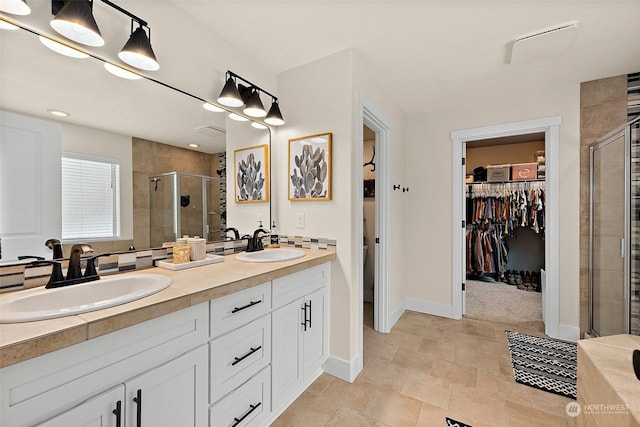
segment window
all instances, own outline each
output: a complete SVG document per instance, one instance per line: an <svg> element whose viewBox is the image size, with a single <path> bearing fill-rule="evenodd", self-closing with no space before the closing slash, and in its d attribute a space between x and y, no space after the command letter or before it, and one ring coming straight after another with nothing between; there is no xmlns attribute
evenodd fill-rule
<svg viewBox="0 0 640 427"><path fill-rule="evenodd" d="M119 165L117 160L91 157L72 153L63 153L62 158L62 240L111 239L120 237L120 192Z"/></svg>

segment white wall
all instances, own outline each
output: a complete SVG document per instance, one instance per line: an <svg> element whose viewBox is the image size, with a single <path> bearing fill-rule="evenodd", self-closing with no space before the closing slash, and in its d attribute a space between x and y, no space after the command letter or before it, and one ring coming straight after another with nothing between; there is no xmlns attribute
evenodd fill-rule
<svg viewBox="0 0 640 427"><path fill-rule="evenodd" d="M120 167L121 231L121 240L133 239L133 198L132 141L131 137L114 133L67 123L62 123L62 152L78 153L118 160Z"/></svg>
<svg viewBox="0 0 640 427"><path fill-rule="evenodd" d="M337 260L333 263L331 272L330 329L330 354L349 361L355 353L356 337L355 333L356 313L353 308L357 292L353 279L354 250L356 246L351 237L353 229L351 199L353 190L351 181L352 141L352 120L351 51L343 51L336 54L282 73L278 77L278 93L282 112L288 124L275 132L272 141L272 175L273 214L281 234L324 237L337 240ZM288 139L326 132L333 132L332 151L332 201L289 201L287 196L288 176ZM305 229L296 228L296 213L303 213L305 217Z"/></svg>
<svg viewBox="0 0 640 427"><path fill-rule="evenodd" d="M408 182L412 185L404 220L409 226L405 237L419 245L420 250L404 252L406 259L405 265L406 296L445 305L451 305L451 240L453 223L451 219L452 213L452 143L450 139L450 131L551 116L561 116L559 157L560 205L560 258L559 262L560 324L577 327L579 323L579 177L579 85L568 87L541 87L536 97L525 99L515 97L498 100L475 106L462 106L455 110L438 112L424 116L408 117L406 146L404 152Z"/></svg>
<svg viewBox="0 0 640 427"><path fill-rule="evenodd" d="M332 268L332 277L330 311L330 355L350 362L358 356L358 290L358 274L361 267L357 262L362 240L361 229L355 222L356 212L362 209L362 199L354 197L362 186L362 159L355 157L363 141L357 139L358 125L355 120L359 96L365 96L382 112L392 128L390 170L389 174L393 182L402 182L404 157L400 155L404 130L404 115L369 72L365 61L351 50L345 50L278 75L278 93L287 125L275 131L272 146L272 195L274 202L274 214L282 234L291 234L332 238L337 240L337 259ZM287 167L288 139L324 132L333 132L332 161L332 200L323 202L291 201L287 200ZM403 230L401 214L402 200L396 191L389 196L391 221L390 244L391 308L400 305L403 284L400 261ZM306 222L304 230L295 227L297 213L304 213Z"/></svg>

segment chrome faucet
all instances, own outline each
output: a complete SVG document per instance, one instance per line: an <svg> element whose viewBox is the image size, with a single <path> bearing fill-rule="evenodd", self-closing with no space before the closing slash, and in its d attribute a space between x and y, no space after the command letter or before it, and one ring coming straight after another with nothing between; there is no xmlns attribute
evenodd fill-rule
<svg viewBox="0 0 640 427"><path fill-rule="evenodd" d="M90 253L94 252L93 248L88 244L76 244L72 246L70 256L67 274L66 280L71 280L76 279L82 277L80 255L86 253Z"/></svg>
<svg viewBox="0 0 640 427"><path fill-rule="evenodd" d="M253 232L253 237L248 238L248 242L246 252L252 252L259 251L264 249L260 233L263 233L263 235L270 234L266 229L259 228Z"/></svg>

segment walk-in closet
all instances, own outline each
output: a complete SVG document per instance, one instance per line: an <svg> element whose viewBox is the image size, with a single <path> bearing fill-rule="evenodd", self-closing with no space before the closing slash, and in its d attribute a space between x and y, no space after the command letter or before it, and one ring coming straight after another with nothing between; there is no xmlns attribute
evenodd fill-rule
<svg viewBox="0 0 640 427"><path fill-rule="evenodd" d="M465 159L466 173L465 187L466 213L465 225L466 317L511 324L518 324L533 330L544 331L542 308L542 297L545 263L545 134L541 133L521 135L467 142Z"/></svg>

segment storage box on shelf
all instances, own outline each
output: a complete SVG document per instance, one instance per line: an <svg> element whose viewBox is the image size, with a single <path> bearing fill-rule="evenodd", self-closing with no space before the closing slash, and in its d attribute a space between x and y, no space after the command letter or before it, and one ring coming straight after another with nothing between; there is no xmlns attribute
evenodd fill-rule
<svg viewBox="0 0 640 427"><path fill-rule="evenodd" d="M522 163L520 164L514 164L511 166L512 170L512 180L516 181L521 180L532 180L537 179L537 163Z"/></svg>
<svg viewBox="0 0 640 427"><path fill-rule="evenodd" d="M512 178L510 178L511 165L506 164L504 165L491 165L487 166L487 182L501 182L508 181Z"/></svg>

